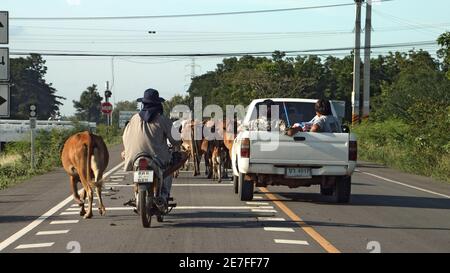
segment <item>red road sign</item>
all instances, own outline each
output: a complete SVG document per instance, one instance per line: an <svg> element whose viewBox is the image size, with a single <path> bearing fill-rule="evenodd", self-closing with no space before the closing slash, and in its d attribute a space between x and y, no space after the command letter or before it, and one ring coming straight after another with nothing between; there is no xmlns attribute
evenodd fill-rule
<svg viewBox="0 0 450 273"><path fill-rule="evenodd" d="M113 105L112 104L108 102L103 102L105 103L102 103L101 111L106 114L110 114L111 113L113 109Z"/></svg>

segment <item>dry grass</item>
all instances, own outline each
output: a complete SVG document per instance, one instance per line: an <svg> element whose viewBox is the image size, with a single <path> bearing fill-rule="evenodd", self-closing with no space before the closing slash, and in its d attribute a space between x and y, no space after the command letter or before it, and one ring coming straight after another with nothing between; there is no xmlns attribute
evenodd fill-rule
<svg viewBox="0 0 450 273"><path fill-rule="evenodd" d="M0 155L0 166L2 165L14 163L16 161L20 159L20 156L18 155Z"/></svg>

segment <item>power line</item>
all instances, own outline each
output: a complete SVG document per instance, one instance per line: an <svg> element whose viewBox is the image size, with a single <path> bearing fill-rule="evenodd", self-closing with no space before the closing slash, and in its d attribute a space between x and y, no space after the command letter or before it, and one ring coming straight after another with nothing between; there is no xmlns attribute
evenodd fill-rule
<svg viewBox="0 0 450 273"><path fill-rule="evenodd" d="M70 21L75 20L120 20L153 19L173 18L196 17L217 16L236 15L253 14L264 13L287 12L303 10L308 10L326 8L333 8L338 7L353 6L355 3L340 3L342 4L321 5L317 6L297 7L293 8L273 9L258 10L238 11L226 12L206 13L184 14L162 15L154 15L132 16L124 16L86 17L11 17L10 20L32 20L34 21L39 20L43 20L47 21L52 20L66 20ZM394 0L381 0L384 2L392 1Z"/></svg>
<svg viewBox="0 0 450 273"><path fill-rule="evenodd" d="M10 52L10 55L19 56L34 54L39 54L43 56L66 56L89 57L220 57L243 56L247 55L262 56L271 56L274 51L246 52L213 53L119 53L113 52L95 53L87 51L79 51L70 53L66 51L60 51L54 50L53 52L49 50L18 50ZM372 45L369 49L395 48L404 47L427 46L436 45L436 41L422 41L418 42L413 42L389 44ZM324 52L351 51L355 49L354 47L342 47L340 48L327 48L319 49L293 50L283 51L285 54L290 54ZM366 47L361 47L358 49L366 49Z"/></svg>
<svg viewBox="0 0 450 273"><path fill-rule="evenodd" d="M219 36L230 35L234 36L273 35L315 35L341 33L346 34L350 32L348 29L336 29L334 30L300 31L271 31L267 32L247 31L249 32L241 31L196 31L174 30L157 30L158 35L153 38L157 38L160 36L168 35L173 36L177 34L176 36L185 36L192 37L193 34L197 35L201 37L206 36ZM377 32L387 32L408 30L421 29L429 29L429 28L441 30L450 26L450 22L442 22L440 23L435 23L415 25L408 24L405 26L393 26L381 27L376 29ZM148 30L124 29L114 29L92 28L77 28L55 27L22 26L18 25L16 27L36 29L65 30L78 31L125 32L146 34ZM141 35L117 35L111 34L107 35L99 34L56 34L54 32L47 34L16 34L15 37L43 37L47 36L56 37L118 37L122 38L135 37L144 37Z"/></svg>

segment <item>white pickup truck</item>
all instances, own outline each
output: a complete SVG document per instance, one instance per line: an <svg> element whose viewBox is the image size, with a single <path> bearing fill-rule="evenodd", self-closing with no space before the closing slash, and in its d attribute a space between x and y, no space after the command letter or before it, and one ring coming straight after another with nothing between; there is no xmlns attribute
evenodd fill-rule
<svg viewBox="0 0 450 273"><path fill-rule="evenodd" d="M335 201L341 203L349 202L351 191L351 176L355 169L357 157L357 148L356 137L346 129L347 133L324 133L298 132L291 137L278 130L253 130L248 126L258 115L257 109L264 99L251 101L239 132L233 143L232 152L232 162L234 189L242 201L252 200L255 186L264 187L268 185L284 185L293 188L303 186L320 185L321 194L333 196ZM279 118L285 122L288 127L295 123L308 122L312 120L315 115L315 104L318 100L275 98L271 99L279 108ZM333 115L337 117L336 110L334 104L330 102Z"/></svg>

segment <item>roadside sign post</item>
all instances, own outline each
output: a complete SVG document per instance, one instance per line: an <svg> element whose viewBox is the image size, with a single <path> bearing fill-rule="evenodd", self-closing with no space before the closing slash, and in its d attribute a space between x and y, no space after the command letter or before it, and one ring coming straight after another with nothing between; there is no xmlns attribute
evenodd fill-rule
<svg viewBox="0 0 450 273"><path fill-rule="evenodd" d="M6 48L0 48L0 118L4 117L9 119L10 115L10 85L9 87L10 72L9 48L5 47ZM6 11L0 11L0 44L9 44L9 13Z"/></svg>
<svg viewBox="0 0 450 273"><path fill-rule="evenodd" d="M30 122L31 142L31 169L35 170L35 135L36 123L37 123L36 119L37 113L37 109L36 105L30 105Z"/></svg>
<svg viewBox="0 0 450 273"><path fill-rule="evenodd" d="M112 93L109 89L109 82L108 80L105 84L106 89L105 92L105 103L108 103L111 105L111 112L107 112L110 110L106 109L106 112L103 112L103 103L102 106L102 112L106 114L107 120L107 125L110 126L112 125L112 104L109 103L109 102L110 97L111 99ZM109 105L105 106L108 107L109 107Z"/></svg>
<svg viewBox="0 0 450 273"><path fill-rule="evenodd" d="M101 106L101 109L102 113L106 114L107 120L107 125L110 126L111 114L113 110L113 105L109 102L103 102Z"/></svg>

